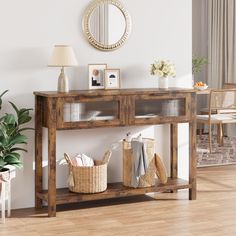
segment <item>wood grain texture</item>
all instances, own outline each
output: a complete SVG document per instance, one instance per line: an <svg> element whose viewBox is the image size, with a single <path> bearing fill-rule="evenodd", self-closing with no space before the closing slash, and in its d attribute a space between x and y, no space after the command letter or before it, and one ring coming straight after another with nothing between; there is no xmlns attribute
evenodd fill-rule
<svg viewBox="0 0 236 236"><path fill-rule="evenodd" d="M47 209L37 210L33 208L28 209L12 210L12 218L6 218L6 224L0 226L0 235L15 236L53 236L57 235L74 236L84 236L88 235L95 236L141 236L145 235L150 236L213 236L236 236L236 226L235 222L236 216L236 165L222 167L204 168L198 169L198 200L189 202L187 190L180 191L176 194L165 193L157 194L151 194L151 198L147 196L140 196L94 201L63 205L58 205L57 218L47 218Z"/></svg>
<svg viewBox="0 0 236 236"><path fill-rule="evenodd" d="M35 168L35 204L36 208L41 208L42 206L42 200L39 198L38 198L36 193L42 191L42 145L42 122L43 110L42 97L38 96L36 96L35 99L35 108L36 106L35 115Z"/></svg>
<svg viewBox="0 0 236 236"><path fill-rule="evenodd" d="M145 125L162 124L166 124L175 122L176 123L187 123L189 120L189 118L187 118L184 116L167 117L163 116L164 117L159 117L151 118L153 117L147 118L143 118L135 119L135 125Z"/></svg>
<svg viewBox="0 0 236 236"><path fill-rule="evenodd" d="M69 191L68 188L58 189L57 190L57 196L56 200L57 204L73 203L83 201L87 201L104 199L108 199L121 197L125 197L137 195L141 195L146 193L155 192L163 192L167 190L185 189L191 187L187 181L180 179L173 179L169 178L167 183L165 184L161 184L159 180L156 181L156 185L151 187L139 188L132 188L124 186L123 187L123 183L114 183L108 184L108 187L106 191L101 193L89 194L84 194L74 193ZM46 190L39 193L38 192L38 197L44 200L44 201L48 201L49 194L50 193Z"/></svg>
<svg viewBox="0 0 236 236"><path fill-rule="evenodd" d="M127 124L126 119L126 113L127 115L126 109L127 105L126 98L125 96L118 96L119 98L119 102L118 107L119 111L118 114L117 114L120 121L120 125L123 126L125 126Z"/></svg>
<svg viewBox="0 0 236 236"><path fill-rule="evenodd" d="M135 102L136 96L126 96L126 105L127 109L126 114L126 125L135 125Z"/></svg>
<svg viewBox="0 0 236 236"><path fill-rule="evenodd" d="M195 92L197 91L193 89L179 88L170 88L166 89L150 88L146 88L142 89L127 89L107 90L74 90L70 91L67 93L59 93L56 91L38 91L33 94L45 97L73 97L77 97L79 94L88 98L95 98L97 99L101 97L99 96L106 96L111 95L109 96L126 95L135 95L140 94L140 95L149 93L153 95L153 96L157 95L160 96L160 94L170 94L175 95L177 91L177 93L184 93Z"/></svg>
<svg viewBox="0 0 236 236"><path fill-rule="evenodd" d="M171 124L170 129L170 141L171 145L170 149L171 167L171 178L177 178L178 176L178 124Z"/></svg>
<svg viewBox="0 0 236 236"><path fill-rule="evenodd" d="M197 167L196 169L197 164L196 153L196 95L197 94L193 93L191 99L191 114L192 118L190 123L189 124L189 146L190 144L189 151L189 182L192 186L193 187L189 189L189 199L192 200L196 200L197 182L196 177L196 173Z"/></svg>
<svg viewBox="0 0 236 236"><path fill-rule="evenodd" d="M48 118L49 122L48 135L48 213L50 217L52 216L56 216L56 113L56 103L55 99L48 99Z"/></svg>
<svg viewBox="0 0 236 236"><path fill-rule="evenodd" d="M171 178L177 178L178 176L178 124L171 124L171 136L170 134L171 141L171 158Z"/></svg>
<svg viewBox="0 0 236 236"><path fill-rule="evenodd" d="M138 190L123 188L118 185L119 189L115 188L115 191L108 190L107 194L83 196L83 200L107 198L117 197L141 194L152 191L173 190L185 188L190 189L190 199L196 199L196 164L195 149L195 134L196 124L195 120L196 98L195 90L187 89L172 88L168 89L132 89L110 90L94 90L72 91L68 93L46 92L35 92L36 97L43 101L40 104L36 103L36 110L42 110L42 118L36 118L38 125L35 132L40 135L36 139L39 152L36 152L36 168L38 172L36 180L36 200L40 203L36 203L36 206L40 206L42 199L48 201L48 212L49 216L56 216L56 204L59 203L71 202L71 195L66 195L64 199L61 198L60 192L56 193L56 130L82 129L104 127L126 126L135 125L143 125L172 124L172 168L172 180L165 186L158 185L157 188L151 189L146 188L142 190ZM98 101L101 102L109 102L116 103L114 114L116 118L112 120L100 120L69 122L64 122L64 104L68 103L87 102L92 104ZM190 184L179 184L176 174L177 170L177 128L176 130L177 123L188 122L190 123ZM159 113L153 118L136 118L136 102L141 99L148 101L152 101L152 105L157 106L158 102L174 100L181 100L182 106L178 106L179 110L176 115L167 115ZM41 186L42 173L40 173L41 169L41 156L40 152L42 145L40 138L42 130L42 126L48 127L48 189L47 193L42 193ZM80 201L81 196L74 197L74 194L72 198Z"/></svg>

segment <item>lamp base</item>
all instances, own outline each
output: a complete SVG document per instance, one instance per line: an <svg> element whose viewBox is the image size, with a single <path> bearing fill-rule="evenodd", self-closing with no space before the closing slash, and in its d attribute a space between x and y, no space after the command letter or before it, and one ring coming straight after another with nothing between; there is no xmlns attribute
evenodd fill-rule
<svg viewBox="0 0 236 236"><path fill-rule="evenodd" d="M65 93L69 92L68 78L67 77L65 73L64 72L64 67L62 67L60 75L58 79L58 92L62 92Z"/></svg>

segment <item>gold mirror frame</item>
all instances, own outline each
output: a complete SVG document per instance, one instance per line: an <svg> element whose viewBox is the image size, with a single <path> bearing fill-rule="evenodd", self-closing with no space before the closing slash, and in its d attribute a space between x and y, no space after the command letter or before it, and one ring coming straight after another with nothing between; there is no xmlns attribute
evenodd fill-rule
<svg viewBox="0 0 236 236"><path fill-rule="evenodd" d="M89 5L85 11L85 14L83 18L83 28L84 34L87 39L91 45L100 50L105 51L110 51L115 50L121 47L125 43L129 36L131 31L131 18L129 14L122 4L119 1L115 0L95 0ZM111 4L117 7L122 13L125 19L126 25L125 31L123 35L120 39L120 40L113 44L107 45L101 43L96 40L91 33L89 29L89 20L92 13L100 4Z"/></svg>

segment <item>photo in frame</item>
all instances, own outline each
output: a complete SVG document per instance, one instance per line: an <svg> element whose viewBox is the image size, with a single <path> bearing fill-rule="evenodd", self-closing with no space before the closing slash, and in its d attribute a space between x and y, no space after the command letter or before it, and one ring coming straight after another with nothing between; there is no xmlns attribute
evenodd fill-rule
<svg viewBox="0 0 236 236"><path fill-rule="evenodd" d="M89 89L103 89L105 88L104 77L104 70L107 69L107 64L90 64L88 65L89 71Z"/></svg>
<svg viewBox="0 0 236 236"><path fill-rule="evenodd" d="M119 89L120 87L120 69L105 69L105 89Z"/></svg>

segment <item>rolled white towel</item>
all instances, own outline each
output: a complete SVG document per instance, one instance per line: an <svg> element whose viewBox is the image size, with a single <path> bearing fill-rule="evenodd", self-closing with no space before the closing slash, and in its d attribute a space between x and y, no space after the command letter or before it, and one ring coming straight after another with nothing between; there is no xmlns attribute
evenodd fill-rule
<svg viewBox="0 0 236 236"><path fill-rule="evenodd" d="M79 154L74 158L74 162L76 166L83 166L90 167L94 166L94 162L92 158L87 156L88 155L83 154Z"/></svg>

